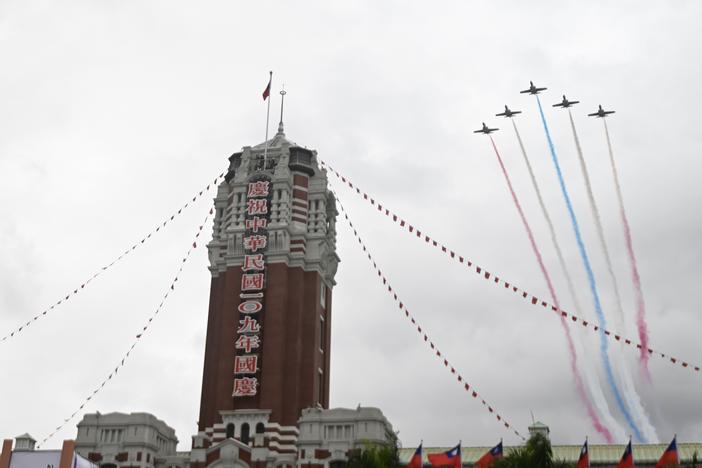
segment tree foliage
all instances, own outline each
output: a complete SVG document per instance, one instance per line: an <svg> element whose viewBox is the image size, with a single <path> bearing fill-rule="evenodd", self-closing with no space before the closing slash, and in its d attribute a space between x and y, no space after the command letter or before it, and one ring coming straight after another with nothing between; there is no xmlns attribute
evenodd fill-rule
<svg viewBox="0 0 702 468"><path fill-rule="evenodd" d="M540 434L535 434L527 441L526 445L512 450L502 459L494 462L491 466L493 468L567 468L573 466L562 460L554 460L550 441L544 436Z"/></svg>
<svg viewBox="0 0 702 468"><path fill-rule="evenodd" d="M356 450L351 454L347 463L347 468L400 468L399 451L396 439L386 444L368 443L361 449Z"/></svg>

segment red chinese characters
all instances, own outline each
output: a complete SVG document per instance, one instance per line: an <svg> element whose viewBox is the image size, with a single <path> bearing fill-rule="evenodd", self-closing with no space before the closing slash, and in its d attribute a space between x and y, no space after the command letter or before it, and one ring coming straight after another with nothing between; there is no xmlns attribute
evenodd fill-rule
<svg viewBox="0 0 702 468"><path fill-rule="evenodd" d="M252 314L260 312L264 308L261 302L257 300L247 300L241 303L237 306L238 311L242 314Z"/></svg>
<svg viewBox="0 0 702 468"><path fill-rule="evenodd" d="M244 319L239 321L240 325L241 326L237 329L237 333L243 334L244 333L260 333L260 325L257 320L247 315Z"/></svg>
<svg viewBox="0 0 702 468"><path fill-rule="evenodd" d="M243 377L245 378L236 378L234 381L234 386L233 397L240 397L255 396L257 393L258 382L257 378Z"/></svg>
<svg viewBox="0 0 702 468"><path fill-rule="evenodd" d="M251 236L244 237L244 248L254 253L259 250L265 249L267 245L267 236L263 235L253 235Z"/></svg>
<svg viewBox="0 0 702 468"><path fill-rule="evenodd" d="M255 216L245 220L245 229L250 230L255 233L257 233L259 229L266 228L267 226L267 219L261 217Z"/></svg>
<svg viewBox="0 0 702 468"><path fill-rule="evenodd" d="M236 356L235 361L234 370L235 374L255 374L258 369L258 355L244 355L242 356Z"/></svg>
<svg viewBox="0 0 702 468"><path fill-rule="evenodd" d="M255 255L245 255L242 270L247 271L252 270L263 271L265 268L265 262L263 254L257 254Z"/></svg>
<svg viewBox="0 0 702 468"><path fill-rule="evenodd" d="M251 216L255 215L266 214L268 213L268 205L266 199L249 199L247 202L247 215Z"/></svg>
<svg viewBox="0 0 702 468"><path fill-rule="evenodd" d="M262 290L264 286L264 280L265 276L264 273L256 273L252 274L243 274L241 278L241 291L255 291Z"/></svg>
<svg viewBox="0 0 702 468"><path fill-rule="evenodd" d="M260 348L260 337L257 335L240 335L235 344L236 349L244 350L247 354L251 352L251 350Z"/></svg>
<svg viewBox="0 0 702 468"><path fill-rule="evenodd" d="M268 241L267 231L270 214L268 200L271 185L269 180L258 180L248 183L244 225L246 234L243 239L244 256L242 267L240 302L237 308L240 318L234 345L237 352L234 359L234 397L249 397L257 395L259 382L256 376L259 371L257 354L250 353L262 347L261 336L262 327L258 315L264 311L264 292L266 277L266 267L265 252Z"/></svg>
<svg viewBox="0 0 702 468"><path fill-rule="evenodd" d="M257 181L248 184L247 197L252 198L263 197L267 197L269 194L269 189L270 181Z"/></svg>

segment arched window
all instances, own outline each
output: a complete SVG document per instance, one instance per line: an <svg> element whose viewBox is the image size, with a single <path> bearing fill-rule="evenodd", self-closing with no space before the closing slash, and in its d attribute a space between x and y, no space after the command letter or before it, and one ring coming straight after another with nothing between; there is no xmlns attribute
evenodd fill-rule
<svg viewBox="0 0 702 468"><path fill-rule="evenodd" d="M244 423L241 427L241 434L240 439L242 443L247 444L249 443L250 437L250 428L248 423Z"/></svg>
<svg viewBox="0 0 702 468"><path fill-rule="evenodd" d="M226 427L226 438L234 438L235 436L235 426L233 423L229 423Z"/></svg>
<svg viewBox="0 0 702 468"><path fill-rule="evenodd" d="M265 431L265 427L263 423L262 422L258 422L260 423L257 423L255 431L258 434L263 434Z"/></svg>

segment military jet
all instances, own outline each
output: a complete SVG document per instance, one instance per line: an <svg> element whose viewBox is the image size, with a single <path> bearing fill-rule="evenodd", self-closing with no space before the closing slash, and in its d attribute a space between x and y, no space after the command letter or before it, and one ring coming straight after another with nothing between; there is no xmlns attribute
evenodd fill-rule
<svg viewBox="0 0 702 468"><path fill-rule="evenodd" d="M548 89L544 87L540 88L535 87L532 81L530 81L530 87L525 90L519 92L526 95L526 93L535 95L542 91Z"/></svg>
<svg viewBox="0 0 702 468"><path fill-rule="evenodd" d="M507 105L504 105L505 109L504 112L496 114L494 115L499 116L503 116L509 118L510 118L515 115L521 113L521 111L513 111L509 109Z"/></svg>
<svg viewBox="0 0 702 468"><path fill-rule="evenodd" d="M587 115L589 116L593 116L601 118L603 118L607 115L615 113L615 111L607 111L603 110L602 106L600 104L597 112L589 114Z"/></svg>
<svg viewBox="0 0 702 468"><path fill-rule="evenodd" d="M553 107L557 107L568 108L575 104L579 103L579 101L569 101L566 97L564 94L561 102L553 105Z"/></svg>
<svg viewBox="0 0 702 468"><path fill-rule="evenodd" d="M474 133L480 133L489 134L498 130L500 129L496 128L488 128L486 124L483 121L482 126L482 128L478 130L475 130Z"/></svg>

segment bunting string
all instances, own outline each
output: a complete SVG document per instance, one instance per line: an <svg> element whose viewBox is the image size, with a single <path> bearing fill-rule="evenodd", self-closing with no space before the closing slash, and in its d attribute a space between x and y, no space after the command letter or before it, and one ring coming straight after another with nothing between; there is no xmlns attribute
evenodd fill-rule
<svg viewBox="0 0 702 468"><path fill-rule="evenodd" d="M349 217L340 200L336 192L332 189L339 207L355 238L368 259L387 292L392 296L399 309L411 323L412 327L415 328L418 334L438 359L442 361L444 366L456 379L459 384L474 399L480 402L490 414L494 416L499 423L523 440L527 439L481 396L474 386L468 383L458 370L451 364L446 356L441 352L436 344L432 341L427 333L414 317L393 288L372 256Z"/></svg>
<svg viewBox="0 0 702 468"><path fill-rule="evenodd" d="M657 356L666 362L692 371L698 374L700 373L700 367L672 355L650 348L646 348L640 343L607 329L603 329L596 324L560 309L549 303L490 272L436 240L425 232L405 220L362 190L324 161L320 160L322 167L329 170L343 183L353 190L361 198L376 208L378 212L383 213L406 232L423 241L428 245L438 249L453 260L463 264L474 271L484 279L521 297L535 306L540 306L545 309L550 310L556 315L568 319L572 325L580 324L585 328L599 334L603 333L606 338L639 350L644 350L652 356Z"/></svg>
<svg viewBox="0 0 702 468"><path fill-rule="evenodd" d="M222 172L209 184L178 209L169 217L159 224L147 234L106 265L100 268L79 286L69 291L57 301L24 323L0 338L0 343L4 342L15 336L24 330L41 318L45 316L83 290L94 280L119 262L125 257L147 242L157 233L168 225L179 215L193 203L209 191L212 186L216 187L219 181L224 178L226 172Z"/></svg>
<svg viewBox="0 0 702 468"><path fill-rule="evenodd" d="M102 390L109 381L111 381L124 366L131 353L151 326L153 321L161 311L170 294L175 290L175 285L193 251L197 248L198 239L208 219L214 213L211 207L209 212L202 222L199 226L190 246L182 260L176 273L162 297L160 302L154 311L136 335L131 345L111 372L107 376L81 403L75 411L60 424L36 446L39 448L48 441L70 421L83 410L86 405Z"/></svg>

